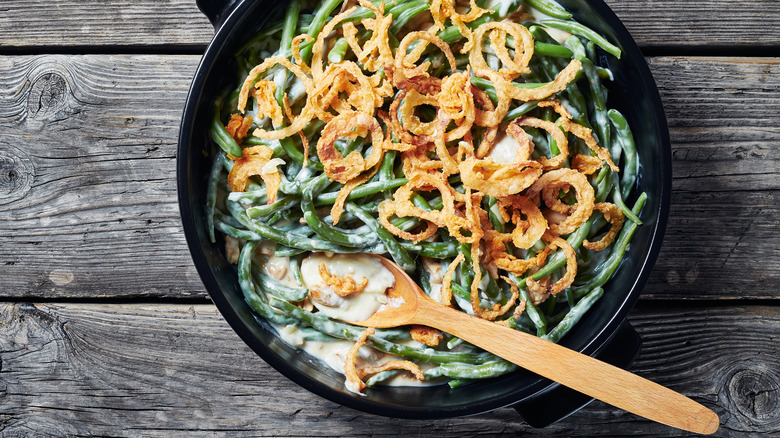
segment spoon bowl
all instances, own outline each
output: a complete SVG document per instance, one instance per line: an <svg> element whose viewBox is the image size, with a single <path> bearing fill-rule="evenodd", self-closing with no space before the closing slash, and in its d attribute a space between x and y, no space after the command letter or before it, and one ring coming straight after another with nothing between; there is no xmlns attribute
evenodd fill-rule
<svg viewBox="0 0 780 438"><path fill-rule="evenodd" d="M622 369L532 335L461 312L432 300L397 264L381 256L376 256L395 278L395 286L388 291L389 302L366 320L350 323L366 327L384 328L415 324L424 325L442 330L528 370L606 403L657 422L691 432L702 434L712 434L719 429L719 417L711 410L685 396Z"/></svg>

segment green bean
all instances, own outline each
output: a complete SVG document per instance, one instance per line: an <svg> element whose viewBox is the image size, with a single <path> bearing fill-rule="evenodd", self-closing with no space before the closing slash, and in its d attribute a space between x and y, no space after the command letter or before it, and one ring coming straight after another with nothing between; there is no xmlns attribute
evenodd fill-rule
<svg viewBox="0 0 780 438"><path fill-rule="evenodd" d="M246 213L250 218L255 219L259 217L266 217L280 211L288 209L294 206L299 202L299 198L292 196L288 196L277 200L272 204L247 208Z"/></svg>
<svg viewBox="0 0 780 438"><path fill-rule="evenodd" d="M389 189L399 187L407 182L407 178L394 178L394 179L369 183L360 186L351 191L346 200L353 200L366 197L383 191ZM333 204L338 196L338 192L331 192L318 195L314 200L314 205L317 207Z"/></svg>
<svg viewBox="0 0 780 438"><path fill-rule="evenodd" d="M560 4L553 0L523 0L529 5L547 15L553 17L564 20L568 20L572 18L572 14L567 11Z"/></svg>
<svg viewBox="0 0 780 438"><path fill-rule="evenodd" d="M538 308L534 305L530 296L526 290L524 285L521 285L520 282L514 274L510 274L509 277L518 287L522 299L524 299L526 303L526 312L536 328L537 332L537 336L544 336L547 332L547 322L543 313L538 310Z"/></svg>
<svg viewBox="0 0 780 438"><path fill-rule="evenodd" d="M563 319L548 333L542 336L543 339L556 343L568 333L571 329L592 306L603 294L604 290L600 287L596 287L586 295L575 305L571 308Z"/></svg>
<svg viewBox="0 0 780 438"><path fill-rule="evenodd" d="M471 296L470 292L469 287L465 287L460 284L452 282L451 289L453 293L453 297L458 298L466 304L465 307L462 306L464 310L467 310L467 312L473 314L473 309L471 303Z"/></svg>
<svg viewBox="0 0 780 438"><path fill-rule="evenodd" d="M499 212L494 209L497 205L497 199L492 197L488 197L487 202L488 206L487 210L489 219L493 228L500 233L504 233L505 229L503 221L500 216Z"/></svg>
<svg viewBox="0 0 780 438"><path fill-rule="evenodd" d="M595 202L598 203L605 201L607 197L613 188L613 178L615 177L615 173L608 167L604 165L604 169L606 169L606 176L600 180L597 184L595 196Z"/></svg>
<svg viewBox="0 0 780 438"><path fill-rule="evenodd" d="M223 214L219 209L215 209L214 212L215 220L221 221L225 224L235 228L241 228L244 226L240 222L231 216Z"/></svg>
<svg viewBox="0 0 780 438"><path fill-rule="evenodd" d="M323 221L318 215L315 209L313 200L314 192L317 192L329 182L327 175L324 174L314 179L304 188L301 203L301 208L303 212L303 217L306 222L316 234L326 240L339 245L352 248L369 246L376 243L376 237L368 234L348 234L345 230L337 228Z"/></svg>
<svg viewBox="0 0 780 438"><path fill-rule="evenodd" d="M624 215L626 217L630 220L638 225L642 225L642 222L637 215L633 213L624 202L619 185L617 183L617 179L616 175L613 179L613 202L620 208Z"/></svg>
<svg viewBox="0 0 780 438"><path fill-rule="evenodd" d="M413 259L403 247L399 245L393 235L388 231L375 219L364 210L353 203L349 202L345 204L346 210L354 214L368 226L379 238L384 244L394 261L405 271L410 273L414 271L416 265Z"/></svg>
<svg viewBox="0 0 780 438"><path fill-rule="evenodd" d="M586 293L591 290L604 284L612 277L623 259L626 249L639 225L633 222L626 222L618 237L613 245L610 255L606 261L598 267L596 275L585 284L575 288L575 292L579 293L583 291ZM632 209L635 215L639 215L647 199L647 193L642 193L638 198Z"/></svg>
<svg viewBox="0 0 780 438"><path fill-rule="evenodd" d="M267 274L258 270L257 269L255 276L267 291L286 300L296 302L303 300L308 294L308 289L304 288L295 288L286 286Z"/></svg>
<svg viewBox="0 0 780 438"><path fill-rule="evenodd" d="M510 121L515 119L529 112L537 107L539 102L537 101L531 101L523 104L507 112L504 118L504 121Z"/></svg>
<svg viewBox="0 0 780 438"><path fill-rule="evenodd" d="M206 203L206 221L207 231L210 242L215 243L216 241L214 230L214 217L217 199L218 184L223 167L221 161L217 156L212 163L208 181ZM224 151L219 151L218 154L224 154Z"/></svg>
<svg viewBox="0 0 780 438"><path fill-rule="evenodd" d="M499 376L518 369L517 365L505 360L496 360L477 365L465 365L461 363L443 363L437 367L440 371L442 375L453 378L460 379L484 379Z"/></svg>
<svg viewBox="0 0 780 438"><path fill-rule="evenodd" d="M279 245L277 245L274 251L274 257L294 257L302 254L306 252L305 250Z"/></svg>
<svg viewBox="0 0 780 438"><path fill-rule="evenodd" d="M582 37L586 38L607 52L620 59L621 55L621 50L616 46L611 43L595 31L577 22L571 21L566 21L558 19L546 19L541 21L542 24L556 29L563 30Z"/></svg>
<svg viewBox="0 0 780 438"><path fill-rule="evenodd" d="M325 0L316 12L312 21L308 28L307 34L315 39L325 24L326 21L330 15L342 2L342 0ZM311 43L301 44L300 51L300 55L305 62L309 61L312 55L313 42Z"/></svg>
<svg viewBox="0 0 780 438"><path fill-rule="evenodd" d="M378 350L408 358L437 363L459 362L461 363L476 364L484 362L494 356L488 353L467 353L438 351L428 348L415 348L390 342L395 339L404 340L403 333L397 333L400 331L377 330L375 335L369 337L367 343ZM356 340L361 334L364 328L332 320L319 314L309 312L284 300L271 296L269 300L270 304L308 325L332 337L350 340Z"/></svg>
<svg viewBox="0 0 780 438"><path fill-rule="evenodd" d="M290 47L295 36L297 27L297 23L300 12L301 5L300 0L291 0L288 4L284 20L284 26L280 41L280 47L285 48ZM276 86L275 95L277 101L281 107L284 107L283 97L285 93L287 77L287 69L280 69L278 73L275 75L274 80Z"/></svg>
<svg viewBox="0 0 780 438"><path fill-rule="evenodd" d="M260 222L249 219L241 207L234 203L229 202L228 207L233 217L237 219L248 229L285 246L311 251L349 252L347 247L334 244L331 242L323 240L303 237L290 233L285 233Z"/></svg>
<svg viewBox="0 0 780 438"><path fill-rule="evenodd" d="M337 341L338 339L327 335L315 329L308 327L298 327L296 334L301 337L301 339L305 341L326 342L330 342Z"/></svg>
<svg viewBox="0 0 780 438"><path fill-rule="evenodd" d="M390 379L395 377L401 373L401 371L396 369L392 369L394 370L389 370L381 372L370 377L364 382L367 387L371 387L384 382Z"/></svg>
<svg viewBox="0 0 780 438"><path fill-rule="evenodd" d="M301 271L301 261L299 257L290 257L290 268L292 272L294 278L296 282L299 286L303 286L303 283Z"/></svg>
<svg viewBox="0 0 780 438"><path fill-rule="evenodd" d="M239 239L250 241L258 241L263 240L263 236L253 232L235 227L224 222L220 220L216 220L214 223L215 228L225 234L234 238Z"/></svg>
<svg viewBox="0 0 780 438"><path fill-rule="evenodd" d="M608 111L608 116L616 131L618 140L624 153L625 163L622 170L623 172L620 191L623 198L628 198L633 188L639 169L639 163L634 138L627 121L623 115L617 110L612 109Z"/></svg>
<svg viewBox="0 0 780 438"><path fill-rule="evenodd" d="M285 324L294 323L295 320L280 313L268 305L256 291L254 282L252 280L251 269L252 261L258 242L247 242L242 249L239 256L238 265L238 273L239 285L247 302L259 315L272 322L279 324Z"/></svg>
<svg viewBox="0 0 780 438"><path fill-rule="evenodd" d="M330 62L335 64L340 62L344 60L349 45L347 41L344 37L340 37L336 42L333 47L328 53L327 57Z"/></svg>
<svg viewBox="0 0 780 438"><path fill-rule="evenodd" d="M392 34L396 34L413 18L424 11L429 9L428 3L424 1L411 1L403 3L387 13L394 15L394 19L389 30Z"/></svg>
<svg viewBox="0 0 780 438"><path fill-rule="evenodd" d="M416 253L423 257L434 258L448 258L456 256L458 252L458 245L453 242L424 242L416 244L412 242L404 240L401 240L399 243L403 248L410 252Z"/></svg>
<svg viewBox="0 0 780 438"><path fill-rule="evenodd" d="M360 6L348 17L344 21L356 22L365 19L370 18L374 18L375 16L374 12L370 9L362 6ZM402 3L406 0L390 0L385 2L384 3L384 10L389 11L393 8ZM377 6L379 5L381 1L374 0L370 2Z"/></svg>
<svg viewBox="0 0 780 438"><path fill-rule="evenodd" d="M297 28L297 22L300 9L300 0L293 0L288 5L285 16L284 22L284 26L280 43L280 47L285 48L290 47ZM286 69L280 69L274 76L274 81L276 86L275 97L280 107L284 108L284 98L288 73ZM288 137L278 140L281 147L296 163L303 163L304 159L303 154L295 145L291 137ZM275 128L280 129L286 126L283 124Z"/></svg>
<svg viewBox="0 0 780 438"><path fill-rule="evenodd" d="M220 119L220 110L218 105L215 105L213 110L214 114L209 132L212 139L226 153L236 157L240 157L243 156L243 150L233 138L226 130Z"/></svg>
<svg viewBox="0 0 780 438"><path fill-rule="evenodd" d="M227 199L233 202L263 203L267 203L267 193L265 188L262 187L257 190L248 190L244 192L230 192L227 197Z"/></svg>
<svg viewBox="0 0 780 438"><path fill-rule="evenodd" d="M611 125L608 119L607 114L606 98L602 90L601 80L593 63L587 56L584 47L579 39L575 37L571 37L566 42L567 46L572 49L574 55L582 64L582 69L588 81L590 91L592 115L595 121L594 128L597 134L599 142L607 148L611 143Z"/></svg>
<svg viewBox="0 0 780 438"><path fill-rule="evenodd" d="M564 46L557 44L552 44L540 42L534 42L534 53L539 55L563 58L570 59L573 55L572 51Z"/></svg>

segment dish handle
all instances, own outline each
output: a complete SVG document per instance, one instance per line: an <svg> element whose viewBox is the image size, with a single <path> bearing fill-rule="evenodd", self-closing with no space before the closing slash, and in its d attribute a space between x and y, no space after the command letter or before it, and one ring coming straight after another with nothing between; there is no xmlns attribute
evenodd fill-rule
<svg viewBox="0 0 780 438"><path fill-rule="evenodd" d="M209 20L216 30L220 28L226 19L235 8L239 2L239 0L196 0L196 3L199 9Z"/></svg>
<svg viewBox="0 0 780 438"><path fill-rule="evenodd" d="M541 428L561 420L571 415L587 405L595 399L556 383L552 383L546 388L512 406L531 427ZM641 347L641 339L628 320L624 320L615 332L592 356L600 360L625 369L632 364L636 358Z"/></svg>

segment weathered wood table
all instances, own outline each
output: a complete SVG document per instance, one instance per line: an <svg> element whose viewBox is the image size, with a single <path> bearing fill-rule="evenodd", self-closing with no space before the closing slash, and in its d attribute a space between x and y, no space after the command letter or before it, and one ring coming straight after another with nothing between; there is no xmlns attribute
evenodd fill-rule
<svg viewBox="0 0 780 438"><path fill-rule="evenodd" d="M542 431L528 427L510 408L468 418L433 421L399 421L356 412L319 398L289 382L250 351L217 313L197 276L182 234L176 200L175 161L178 123L191 76L213 31L192 0L80 1L4 0L0 6L0 323L0 436L158 435L323 436L627 435L680 436L679 432L596 402L569 418ZM630 318L645 342L632 371L699 400L722 416L720 436L780 435L780 100L780 7L776 0L608 0L643 49L662 94L673 141L674 189L667 237L653 275Z"/></svg>

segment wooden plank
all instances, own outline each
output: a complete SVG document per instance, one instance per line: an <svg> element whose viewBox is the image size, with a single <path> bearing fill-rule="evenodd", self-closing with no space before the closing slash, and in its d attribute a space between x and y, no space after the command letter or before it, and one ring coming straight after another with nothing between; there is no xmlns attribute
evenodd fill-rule
<svg viewBox="0 0 780 438"><path fill-rule="evenodd" d="M120 430L132 435L157 436L181 435L204 436L219 433L246 436L407 436L519 436L575 436L616 435L679 436L678 431L640 419L597 402L564 421L543 430L534 430L523 423L511 408L473 417L431 421L390 419L357 412L317 397L288 381L260 360L244 345L210 305L96 304L4 304L0 309L0 432L11 437L33 430L38 434L60 436L113 435ZM632 371L687 395L715 410L723 421L717 436L747 436L780 434L780 350L776 338L780 330L780 308L751 306L741 307L635 309L630 319L644 339L644 347Z"/></svg>
<svg viewBox="0 0 780 438"><path fill-rule="evenodd" d="M0 8L0 47L11 49L49 48L53 50L81 48L110 47L114 50L130 47L158 50L203 50L213 34L213 30L206 19L198 10L193 0L141 0L132 2L60 0L53 5L49 2L22 0L5 0ZM725 0L680 1L676 0L607 0L608 4L624 23L641 47L660 53L664 51L679 49L715 50L744 48L774 50L780 47L780 35L774 31L780 24L780 14L776 13L777 5L774 0L753 0L736 3Z"/></svg>
<svg viewBox="0 0 780 438"><path fill-rule="evenodd" d="M213 29L207 19L198 9L194 0L137 0L129 2L92 0L88 1L74 0L60 0L55 3L39 1L9 0L0 5L0 47L22 49L28 49L36 47L65 48L69 50L80 47L157 47L169 50L174 45L180 49L202 50L214 34Z"/></svg>
<svg viewBox="0 0 780 438"><path fill-rule="evenodd" d="M686 1L672 0L605 0L621 20L643 50L650 50L654 53L662 54L681 49L705 51L709 53L721 53L725 50L734 51L735 56L740 54L739 49L749 48L757 54L777 53L780 43L780 35L770 29L776 28L780 22L776 0L754 0L736 3L723 0Z"/></svg>
<svg viewBox="0 0 780 438"><path fill-rule="evenodd" d="M51 56L0 57L0 179L0 291L3 296L74 297L204 297L181 232L176 201L175 156L178 122L189 82L198 59L194 56ZM673 140L674 174L672 209L665 245L644 298L776 298L780 280L779 188L780 154L775 146L780 130L780 61L776 58L719 58L662 57L649 59L664 101Z"/></svg>
<svg viewBox="0 0 780 438"><path fill-rule="evenodd" d="M777 268L780 264L780 192L780 151L774 146L780 135L780 58L708 58L660 57L650 59L650 65L660 90L670 129L673 147L673 190L671 212L663 249L649 284L645 289L647 298L761 298L776 297L780 281Z"/></svg>
<svg viewBox="0 0 780 438"><path fill-rule="evenodd" d="M184 101L198 58L194 56L46 56L1 58L0 63L3 78L0 123L4 134L0 140L0 202L1 244L0 273L3 294L15 296L148 296L205 297L205 293L192 265L181 227L176 198L175 159L179 124Z"/></svg>

